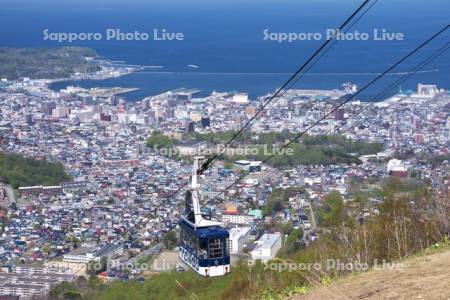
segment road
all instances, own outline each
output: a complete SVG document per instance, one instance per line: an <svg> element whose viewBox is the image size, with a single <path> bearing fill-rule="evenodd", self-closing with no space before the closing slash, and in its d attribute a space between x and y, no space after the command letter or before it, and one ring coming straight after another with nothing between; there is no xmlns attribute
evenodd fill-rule
<svg viewBox="0 0 450 300"><path fill-rule="evenodd" d="M137 255L121 263L126 266L128 265L131 265L135 263L140 259L147 256L151 255L155 255L160 253L162 248L163 248L163 243L161 242L153 246L148 249L143 251Z"/></svg>
<svg viewBox="0 0 450 300"><path fill-rule="evenodd" d="M6 183L3 187L6 193L8 199L8 203L6 204L10 204L16 202L14 191L10 185L6 185Z"/></svg>
<svg viewBox="0 0 450 300"><path fill-rule="evenodd" d="M316 231L317 226L315 214L310 200L308 203L308 205L310 210L311 222L311 228L308 230L304 230L303 234L302 241L304 244L308 245L310 241L310 234Z"/></svg>

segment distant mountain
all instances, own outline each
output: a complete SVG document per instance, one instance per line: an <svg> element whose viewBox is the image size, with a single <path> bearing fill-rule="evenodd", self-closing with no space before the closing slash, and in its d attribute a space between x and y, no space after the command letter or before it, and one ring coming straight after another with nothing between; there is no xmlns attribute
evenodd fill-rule
<svg viewBox="0 0 450 300"><path fill-rule="evenodd" d="M90 48L78 47L44 48L10 48L0 47L0 78L5 78L9 80L15 80L22 77L28 77L34 79L48 79L67 78L72 74L78 72L82 73L98 71L100 67L86 58L93 58L97 56L96 52Z"/></svg>

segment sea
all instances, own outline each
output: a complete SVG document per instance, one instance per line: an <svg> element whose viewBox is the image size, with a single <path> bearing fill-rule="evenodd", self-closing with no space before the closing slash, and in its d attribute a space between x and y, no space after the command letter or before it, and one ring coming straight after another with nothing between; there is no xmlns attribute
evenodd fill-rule
<svg viewBox="0 0 450 300"><path fill-rule="evenodd" d="M140 71L117 78L102 80L63 81L52 84L51 89L58 90L73 85L84 87L108 87L117 86L135 88L140 90L123 95L128 101L136 101L149 96L180 88L200 89L199 97L214 92L246 92L253 99L271 92L280 87L301 64L325 41L327 31L338 27L362 2L354 0L130 0L0 0L0 47L39 47L84 46L94 49L101 59L106 59L121 65L133 65L143 67ZM350 82L362 87L399 59L450 22L450 0L371 0L376 4L350 28L347 35L336 42L291 88L306 89L340 89L343 83ZM435 84L444 89L450 89L450 55L448 50L388 93L392 94L401 90L415 90L418 83ZM450 40L450 28L422 50L393 70L381 80L360 94L357 98L367 101L379 101L379 92L410 70L419 62ZM182 34L182 40L155 40L155 29L161 38L164 31L171 37ZM78 38L72 41L49 38L71 33ZM111 30L133 34L126 36L106 36ZM96 38L82 40L83 34L97 34ZM387 34L383 40L375 39L375 30L378 38L383 31ZM140 39L135 38L135 31Z"/></svg>

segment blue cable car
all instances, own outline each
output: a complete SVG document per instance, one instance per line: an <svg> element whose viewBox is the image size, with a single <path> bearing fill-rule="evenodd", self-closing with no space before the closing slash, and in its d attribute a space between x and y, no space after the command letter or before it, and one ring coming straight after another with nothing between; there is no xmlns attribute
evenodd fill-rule
<svg viewBox="0 0 450 300"><path fill-rule="evenodd" d="M230 272L229 233L222 223L212 219L210 215L202 213L199 203L200 196L199 193L199 186L197 183L197 171L201 164L203 157L195 157L191 180L191 188L186 192L185 201L185 210L180 221L180 251L179 255L180 259L200 275L207 277L212 276L221 276Z"/></svg>

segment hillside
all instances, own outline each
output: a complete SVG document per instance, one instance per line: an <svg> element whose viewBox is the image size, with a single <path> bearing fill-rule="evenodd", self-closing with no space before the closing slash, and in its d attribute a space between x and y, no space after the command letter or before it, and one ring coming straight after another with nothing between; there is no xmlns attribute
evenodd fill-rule
<svg viewBox="0 0 450 300"><path fill-rule="evenodd" d="M362 222L355 222L353 217L360 208L355 201L345 204L339 192L331 192L325 197L321 207L316 207L316 216L321 236L306 247L301 243L297 243L300 233L295 230L290 232L284 246L276 258L266 264L256 263L249 266L246 261L236 264L228 276L212 278L203 278L190 271L181 273L169 272L151 276L141 283L137 280L129 280L125 282L118 280L98 285L73 283L65 287L55 287L52 293L59 296L51 299L68 299L63 296L67 293L75 293L84 299L185 299L189 298L202 299L219 299L276 300L303 294L310 299L377 299L390 298L397 299L404 296L423 294L423 299L439 299L441 295L450 294L442 287L450 285L447 276L450 269L450 244L442 226L446 220L446 215L441 219L437 209L448 200L436 200L435 214L430 214L430 204L431 197L427 186L414 181L392 178L383 184L380 194L383 198L383 203L378 206L378 213ZM334 267L329 265L330 260L346 266L366 265L362 269L378 268L383 260L396 264L397 269L376 270L355 274L352 267ZM403 266L398 265L399 260L404 262ZM273 190L274 196L279 192Z"/></svg>
<svg viewBox="0 0 450 300"><path fill-rule="evenodd" d="M15 80L21 77L28 77L34 79L46 79L65 78L76 72L84 73L97 71L101 68L99 66L86 60L86 57L96 57L96 52L88 48L78 47L44 48L10 48L0 47L0 78L6 78L9 80Z"/></svg>
<svg viewBox="0 0 450 300"><path fill-rule="evenodd" d="M285 152L278 152L285 141L293 138L299 133L286 132L276 133L262 133L257 135L257 139L255 139L255 135L247 134L240 135L237 141L239 148L244 151L227 151L222 155L224 160L229 163L237 160L246 159L264 161L274 153L278 153L268 163L275 167L283 167L287 168L301 164L306 165L312 165L316 164L327 165L341 163L361 163L358 157L362 155L373 154L377 153L383 150L383 144L351 140L341 135L333 135L329 136L321 135L314 136L304 135L300 142L293 143L288 147L289 151ZM213 150L219 145L225 144L236 133L233 131L225 131L205 134L195 133L185 134L184 139L190 141L205 142L211 145ZM147 141L147 145L154 149L170 148L180 141L168 137L161 133L157 132L152 134ZM233 146L228 149L232 150Z"/></svg>
<svg viewBox="0 0 450 300"><path fill-rule="evenodd" d="M13 188L17 188L21 186L46 185L55 185L61 183L59 182L70 180L70 176L66 174L62 165L57 162L51 162L44 160L38 160L14 154L6 154L0 152L0 182L4 182L10 184Z"/></svg>
<svg viewBox="0 0 450 300"><path fill-rule="evenodd" d="M450 299L450 250L447 251L405 260L401 268L390 270L373 270L368 272L347 277L325 286L322 286L312 290L308 294L289 298L293 300L316 299Z"/></svg>

